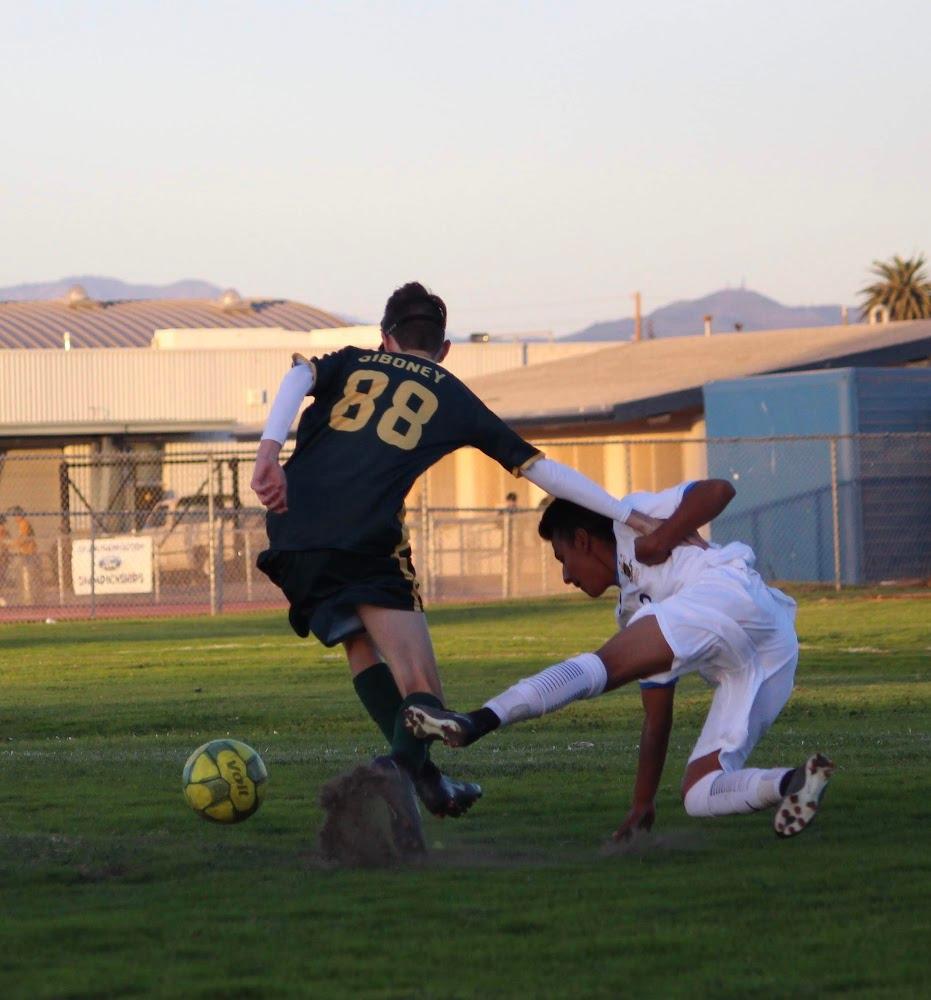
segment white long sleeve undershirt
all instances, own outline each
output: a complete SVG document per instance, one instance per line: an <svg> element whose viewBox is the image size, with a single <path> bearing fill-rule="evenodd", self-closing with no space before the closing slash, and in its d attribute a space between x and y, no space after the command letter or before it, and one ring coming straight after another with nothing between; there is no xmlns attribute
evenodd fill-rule
<svg viewBox="0 0 931 1000"><path fill-rule="evenodd" d="M632 505L625 499L619 499L606 492L603 488L578 471L548 458L540 458L522 473L525 478L550 494L559 498L564 499L614 520L626 521L632 511Z"/></svg>
<svg viewBox="0 0 931 1000"><path fill-rule="evenodd" d="M283 378L273 403L262 434L262 439L269 439L283 445L287 439L291 427L304 399L312 390L314 383L314 369L308 364L300 363L289 369Z"/></svg>

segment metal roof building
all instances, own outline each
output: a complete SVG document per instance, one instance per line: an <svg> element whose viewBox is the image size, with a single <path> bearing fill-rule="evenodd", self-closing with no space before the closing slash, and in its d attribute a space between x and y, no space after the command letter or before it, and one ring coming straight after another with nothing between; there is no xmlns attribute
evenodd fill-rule
<svg viewBox="0 0 931 1000"><path fill-rule="evenodd" d="M150 347L155 330L174 328L237 328L274 327L297 331L345 327L346 320L315 307L283 299L243 299L234 290L228 290L217 300L146 300L96 301L89 298L80 286L74 286L65 299L56 301L0 302L0 348L22 349Z"/></svg>
<svg viewBox="0 0 931 1000"><path fill-rule="evenodd" d="M228 350L136 348L116 351L70 350L0 350L0 451L13 439L61 439L141 434L258 436L283 375L289 369L293 349L309 356L337 349L340 345L325 342L326 334L304 334L305 344ZM444 368L464 379L495 371L584 354L593 344L456 344ZM371 333L368 342L360 337L355 346L377 346L377 337Z"/></svg>
<svg viewBox="0 0 931 1000"><path fill-rule="evenodd" d="M900 323L746 333L615 344L456 344L447 365L500 415L554 457L581 470L617 495L635 489L656 489L707 474L703 386L710 381L762 374L856 365L891 366L926 363L931 353L931 320ZM61 350L0 350L0 510L16 504L32 511L47 511L35 530L50 537L57 530L62 468L82 466L80 485L87 503L106 509L115 497L111 466L94 458L119 451L126 470L137 469L137 486L188 495L201 487L206 453L250 460L281 376L290 364L290 350L282 346L214 350L196 349ZM535 507L541 493L526 480L516 481L477 450L465 449L443 459L415 487L408 504L446 508L495 508L514 490L522 507ZM304 332L310 349L333 349L320 343L328 332ZM196 307L215 311L206 322L216 327L218 306L199 302ZM256 503L242 479L241 490L247 507ZM132 305L158 310L176 305L150 302ZM178 319L161 315L157 322L176 326ZM254 314L241 325L256 327Z"/></svg>
<svg viewBox="0 0 931 1000"><path fill-rule="evenodd" d="M772 373L855 366L897 366L927 362L931 355L931 320L916 321L724 334L621 343L566 361L553 361L517 371L503 372L472 380L469 384L485 403L513 425L540 433L580 432L584 424L610 428L671 414L702 413L702 387L709 381Z"/></svg>

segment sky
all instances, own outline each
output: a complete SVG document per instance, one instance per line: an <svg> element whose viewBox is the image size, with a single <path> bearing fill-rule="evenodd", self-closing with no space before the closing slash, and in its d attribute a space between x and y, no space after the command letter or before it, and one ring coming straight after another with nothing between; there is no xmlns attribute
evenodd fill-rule
<svg viewBox="0 0 931 1000"><path fill-rule="evenodd" d="M632 292L641 291L644 311L741 283L789 305L855 303L874 259L931 251L931 140L927 46L931 31L931 4L909 0L784 0L779 5L727 0L383 2L94 1L6 4L0 43L0 230L0 286L91 273L156 284L195 277L236 289L245 296L284 296L374 322L393 287L420 279L447 300L453 332L574 331L593 322L632 314Z"/></svg>

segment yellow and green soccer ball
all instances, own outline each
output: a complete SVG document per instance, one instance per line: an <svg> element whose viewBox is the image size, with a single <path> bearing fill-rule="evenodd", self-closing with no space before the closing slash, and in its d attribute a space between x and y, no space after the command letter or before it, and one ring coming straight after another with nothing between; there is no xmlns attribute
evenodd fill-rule
<svg viewBox="0 0 931 1000"><path fill-rule="evenodd" d="M189 805L204 819L227 824L241 822L256 812L263 800L268 776L265 765L258 753L246 744L234 739L221 739L208 742L195 750L185 764L182 777L184 796Z"/></svg>

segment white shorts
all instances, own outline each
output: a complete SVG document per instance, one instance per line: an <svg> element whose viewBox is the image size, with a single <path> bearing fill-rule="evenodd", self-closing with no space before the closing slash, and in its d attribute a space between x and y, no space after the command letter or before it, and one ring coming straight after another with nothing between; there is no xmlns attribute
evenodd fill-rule
<svg viewBox="0 0 931 1000"><path fill-rule="evenodd" d="M716 568L672 597L642 608L631 618L631 622L653 614L675 657L671 670L648 680L667 684L685 673L698 672L716 688L709 713L689 761L719 750L724 771L739 769L782 709L791 694L798 657L798 643L794 625L794 602L777 590L767 587L755 571L728 566Z"/></svg>

